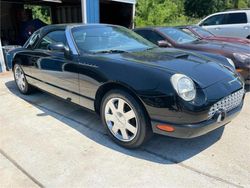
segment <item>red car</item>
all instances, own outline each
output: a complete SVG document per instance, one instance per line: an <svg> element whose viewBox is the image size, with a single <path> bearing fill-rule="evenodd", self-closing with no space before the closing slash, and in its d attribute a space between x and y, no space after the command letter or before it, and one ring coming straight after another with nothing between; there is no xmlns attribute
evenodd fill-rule
<svg viewBox="0 0 250 188"><path fill-rule="evenodd" d="M146 28L138 28L134 29L135 32L153 43L161 47L174 48L194 51L206 53L218 54L223 56L233 61L235 65L237 72L239 72L244 79L246 84L250 84L250 46L248 45L236 44L227 42L215 41L201 40L197 37L178 28L174 27L148 27Z"/></svg>
<svg viewBox="0 0 250 188"><path fill-rule="evenodd" d="M178 28L184 31L194 35L199 38L205 40L218 41L234 43L245 44L250 46L250 40L248 39L232 37L225 37L217 36L213 34L207 30L203 29L202 27L196 26L180 26L176 28Z"/></svg>

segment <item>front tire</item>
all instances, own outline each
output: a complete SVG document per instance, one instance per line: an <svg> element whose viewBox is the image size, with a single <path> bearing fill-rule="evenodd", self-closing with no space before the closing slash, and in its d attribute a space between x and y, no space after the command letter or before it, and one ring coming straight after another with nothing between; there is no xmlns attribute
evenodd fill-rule
<svg viewBox="0 0 250 188"><path fill-rule="evenodd" d="M23 70L20 64L15 64L14 67L14 76L15 82L18 88L21 93L26 95L31 93L33 89L31 85L29 85L26 78Z"/></svg>
<svg viewBox="0 0 250 188"><path fill-rule="evenodd" d="M148 118L145 112L142 107L135 98L126 92L121 90L112 90L105 95L102 101L101 110L101 115L102 121L106 128L109 134L114 141L120 145L127 148L135 148L141 146L152 134L152 132L149 125L150 125Z"/></svg>

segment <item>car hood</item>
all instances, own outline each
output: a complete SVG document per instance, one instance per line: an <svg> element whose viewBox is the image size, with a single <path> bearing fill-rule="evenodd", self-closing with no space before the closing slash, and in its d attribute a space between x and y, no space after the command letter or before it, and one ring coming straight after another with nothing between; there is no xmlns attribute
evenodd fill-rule
<svg viewBox="0 0 250 188"><path fill-rule="evenodd" d="M250 40L242 38L227 37L213 36L212 37L208 37L204 39L213 40L217 40L226 42L230 42L230 43L232 42L241 43L243 44L250 45Z"/></svg>
<svg viewBox="0 0 250 188"><path fill-rule="evenodd" d="M247 45L238 44L234 44L226 42L213 41L199 40L191 43L185 44L180 45L186 48L198 50L203 50L214 51L218 50L223 51L227 53L233 53L238 52L245 53L249 53L249 46Z"/></svg>
<svg viewBox="0 0 250 188"><path fill-rule="evenodd" d="M117 60L124 61L127 63L135 63L140 64L146 66L151 66L152 68L156 68L164 70L167 70L170 74L181 73L186 75L193 79L201 88L207 87L215 83L225 79L234 79L236 75L226 67L220 64L213 62L207 57L190 52L183 51L175 49L169 49L155 48L155 49L139 52L133 52L117 54L110 54L105 56L113 60Z"/></svg>

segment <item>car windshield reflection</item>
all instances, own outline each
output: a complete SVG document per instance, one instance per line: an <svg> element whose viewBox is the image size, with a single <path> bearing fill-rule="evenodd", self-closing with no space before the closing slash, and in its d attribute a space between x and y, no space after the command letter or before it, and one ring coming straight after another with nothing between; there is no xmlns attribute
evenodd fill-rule
<svg viewBox="0 0 250 188"><path fill-rule="evenodd" d="M198 27L192 29L200 35L204 37L213 37L214 35L208 31L202 28Z"/></svg>
<svg viewBox="0 0 250 188"><path fill-rule="evenodd" d="M83 26L79 26L72 29L72 33L77 47L80 51L94 53L120 53L136 51L141 51L146 50L150 48L156 47L156 46L135 33L134 32L122 27L114 26L89 27L87 28Z"/></svg>
<svg viewBox="0 0 250 188"><path fill-rule="evenodd" d="M179 44L189 43L194 42L200 40L197 37L190 35L184 32L179 29L173 28L163 28L159 30L167 36L174 41Z"/></svg>

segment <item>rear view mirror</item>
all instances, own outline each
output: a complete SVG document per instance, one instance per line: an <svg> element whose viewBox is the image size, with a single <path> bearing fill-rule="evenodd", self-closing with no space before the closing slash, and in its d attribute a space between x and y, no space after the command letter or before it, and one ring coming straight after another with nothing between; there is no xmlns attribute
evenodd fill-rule
<svg viewBox="0 0 250 188"><path fill-rule="evenodd" d="M160 47L172 47L172 45L168 42L164 40L161 40L157 42L157 45Z"/></svg>
<svg viewBox="0 0 250 188"><path fill-rule="evenodd" d="M63 43L59 42L57 43L52 43L48 45L48 49L52 51L65 52L66 49Z"/></svg>

